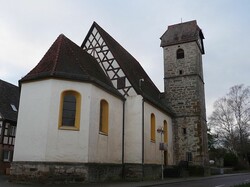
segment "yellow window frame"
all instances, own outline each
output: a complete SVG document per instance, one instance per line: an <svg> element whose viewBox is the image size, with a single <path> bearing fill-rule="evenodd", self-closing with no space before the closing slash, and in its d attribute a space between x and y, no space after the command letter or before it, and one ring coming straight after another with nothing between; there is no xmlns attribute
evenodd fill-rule
<svg viewBox="0 0 250 187"><path fill-rule="evenodd" d="M81 103L81 94L76 91L72 90L66 90L62 92L60 98L59 118L58 123L58 129L63 130L72 130L79 131L80 129L80 121ZM75 119L74 126L67 126L63 125L63 119L62 121L63 115L63 109L64 99L66 95L73 95L76 99L76 104Z"/></svg>
<svg viewBox="0 0 250 187"><path fill-rule="evenodd" d="M99 126L99 131L101 134L108 135L109 121L109 105L107 101L103 99L100 102L100 111Z"/></svg>

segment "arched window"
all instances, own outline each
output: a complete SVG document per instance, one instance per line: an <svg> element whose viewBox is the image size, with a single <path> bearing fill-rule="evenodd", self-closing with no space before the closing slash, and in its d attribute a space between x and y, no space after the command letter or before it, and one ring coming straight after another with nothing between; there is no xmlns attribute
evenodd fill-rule
<svg viewBox="0 0 250 187"><path fill-rule="evenodd" d="M167 122L165 119L163 123L165 124L163 124L164 134L164 143L166 143L167 145L168 141L168 129Z"/></svg>
<svg viewBox="0 0 250 187"><path fill-rule="evenodd" d="M66 91L62 92L61 97L60 107L59 122L59 127L60 129L75 130L79 130L80 122L80 109L81 97L79 93L75 91L69 90L71 91Z"/></svg>
<svg viewBox="0 0 250 187"><path fill-rule="evenodd" d="M155 130L156 132L155 127L155 116L152 112L151 117L151 141L154 142L155 142L155 132L156 134Z"/></svg>
<svg viewBox="0 0 250 187"><path fill-rule="evenodd" d="M99 130L100 132L106 135L108 135L108 131L109 115L109 106L107 101L105 100L101 100L100 103L100 115Z"/></svg>
<svg viewBox="0 0 250 187"><path fill-rule="evenodd" d="M180 48L179 48L176 53L176 55L177 59L181 59L184 58L184 50Z"/></svg>

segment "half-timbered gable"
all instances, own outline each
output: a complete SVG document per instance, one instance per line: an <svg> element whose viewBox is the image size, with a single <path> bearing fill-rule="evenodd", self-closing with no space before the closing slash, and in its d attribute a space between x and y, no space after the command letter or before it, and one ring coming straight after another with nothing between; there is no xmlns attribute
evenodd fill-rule
<svg viewBox="0 0 250 187"><path fill-rule="evenodd" d="M172 113L170 109L167 106L164 100L161 98L161 94L159 90L150 78L137 60L125 49L111 36L102 28L94 21L88 33L81 46L85 50L95 58L106 74L112 82L114 86L123 96L128 97L126 96L142 95L144 99L159 107L171 115Z"/></svg>

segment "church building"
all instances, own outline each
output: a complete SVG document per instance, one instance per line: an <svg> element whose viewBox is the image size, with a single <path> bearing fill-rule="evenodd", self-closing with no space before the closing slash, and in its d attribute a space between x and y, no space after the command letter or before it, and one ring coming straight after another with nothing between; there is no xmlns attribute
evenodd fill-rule
<svg viewBox="0 0 250 187"><path fill-rule="evenodd" d="M161 45L164 56L164 73L165 91L161 93L136 59L127 51L111 36L94 21L81 46L77 45L61 33L38 64L25 76L19 82L21 89L15 148L11 172L12 180L21 181L80 182L127 179L132 180L154 179L161 177L161 165L169 166L176 165L181 161L186 161L191 164L205 166L207 161L206 119L202 62L202 55L204 51L203 41L204 37L195 20L170 26L161 38Z"/></svg>

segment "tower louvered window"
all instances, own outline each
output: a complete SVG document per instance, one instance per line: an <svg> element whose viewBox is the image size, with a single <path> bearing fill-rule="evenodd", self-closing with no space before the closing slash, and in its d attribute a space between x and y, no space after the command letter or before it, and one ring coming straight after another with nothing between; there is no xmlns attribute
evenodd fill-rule
<svg viewBox="0 0 250 187"><path fill-rule="evenodd" d="M178 59L183 59L184 57L184 50L182 49L178 49L176 53L177 60Z"/></svg>

